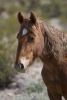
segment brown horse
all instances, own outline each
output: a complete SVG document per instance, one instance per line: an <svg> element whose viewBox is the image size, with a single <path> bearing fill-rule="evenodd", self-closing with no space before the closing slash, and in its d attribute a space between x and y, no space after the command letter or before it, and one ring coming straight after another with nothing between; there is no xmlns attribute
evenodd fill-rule
<svg viewBox="0 0 67 100"><path fill-rule="evenodd" d="M30 17L28 18L24 18L19 11L18 16L18 20L20 24L20 30L17 36L18 42L18 46L16 58L15 65L16 70L20 72L25 72L26 68L30 66L38 56L42 61L43 63L43 68L41 73L42 75L43 80L47 87L47 89L50 100L62 100L62 96L64 96L65 100L67 100L67 34L62 32L55 28L51 26L46 24L39 19L31 12Z"/></svg>

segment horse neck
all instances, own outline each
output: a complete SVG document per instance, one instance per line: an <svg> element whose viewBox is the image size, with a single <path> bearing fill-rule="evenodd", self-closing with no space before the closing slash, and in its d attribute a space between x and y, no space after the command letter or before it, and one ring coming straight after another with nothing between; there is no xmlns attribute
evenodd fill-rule
<svg viewBox="0 0 67 100"><path fill-rule="evenodd" d="M62 32L55 28L49 25L42 23L42 28L44 32L43 35L44 33L44 42L45 46L44 44L43 56L52 54L53 56L59 63L63 61L65 54L64 53L63 40L63 36L64 34Z"/></svg>

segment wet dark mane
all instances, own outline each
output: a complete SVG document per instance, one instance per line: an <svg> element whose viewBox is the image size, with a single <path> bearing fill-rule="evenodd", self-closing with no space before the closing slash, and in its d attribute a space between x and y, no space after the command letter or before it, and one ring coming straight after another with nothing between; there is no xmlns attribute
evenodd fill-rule
<svg viewBox="0 0 67 100"><path fill-rule="evenodd" d="M42 34L44 35L45 39L46 46L47 44L49 48L50 47L49 51L50 49L51 51L50 52L54 54L54 56L57 60L58 61L62 61L66 58L67 60L67 33L61 32L59 29L55 28L52 26L44 23L43 21L39 20L40 25L42 29Z"/></svg>

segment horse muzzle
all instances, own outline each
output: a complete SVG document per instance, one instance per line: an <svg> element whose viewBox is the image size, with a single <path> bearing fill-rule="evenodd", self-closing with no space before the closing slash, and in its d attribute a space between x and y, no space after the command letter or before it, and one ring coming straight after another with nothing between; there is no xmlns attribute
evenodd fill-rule
<svg viewBox="0 0 67 100"><path fill-rule="evenodd" d="M20 58L20 62L19 63L15 63L14 68L19 72L23 72L24 74L26 70L29 65L30 60L25 57L21 57L23 58Z"/></svg>
<svg viewBox="0 0 67 100"><path fill-rule="evenodd" d="M25 69L23 64L19 63L20 64L16 64L15 62L14 67L17 71L21 73L25 73L26 69Z"/></svg>

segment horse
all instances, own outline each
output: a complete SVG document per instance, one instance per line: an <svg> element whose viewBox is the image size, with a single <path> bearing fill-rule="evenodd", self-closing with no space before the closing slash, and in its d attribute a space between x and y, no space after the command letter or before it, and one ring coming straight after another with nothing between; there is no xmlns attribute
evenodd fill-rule
<svg viewBox="0 0 67 100"><path fill-rule="evenodd" d="M20 24L20 29L17 35L18 42L18 46L16 55L15 66L14 66L17 71L23 73L25 73L26 69L31 65L32 65L36 58L39 57L43 63L43 67L41 73L43 80L47 88L48 95L50 99L51 100L62 100L62 96L67 100L67 33L64 33L50 25L47 24L41 20L39 19L41 18L36 17L34 13L32 12L31 12L29 17L27 18L22 15L21 12L18 12L18 20Z"/></svg>

